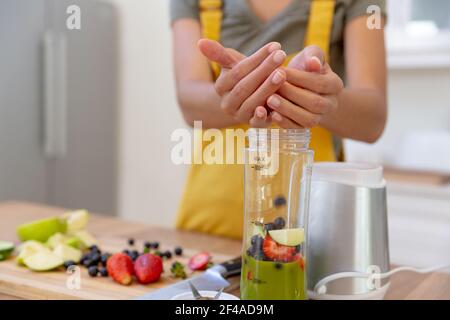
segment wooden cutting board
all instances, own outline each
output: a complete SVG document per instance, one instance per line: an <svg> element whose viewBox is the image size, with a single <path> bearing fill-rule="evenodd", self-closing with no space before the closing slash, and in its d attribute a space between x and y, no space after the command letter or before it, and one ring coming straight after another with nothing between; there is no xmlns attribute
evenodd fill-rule
<svg viewBox="0 0 450 320"><path fill-rule="evenodd" d="M161 278L158 282L147 285L140 285L135 280L131 286L123 286L115 282L110 278L97 277L93 278L89 276L86 268L80 267L80 289L70 289L75 287L73 280L76 275L68 274L62 267L59 271L45 272L34 272L26 268L17 265L14 258L9 259L8 261L0 262L0 292L27 299L132 299L140 296L146 293L177 282L180 279L175 279L171 276L170 267L175 260L186 264L190 257L200 251L185 248L182 257L174 257L164 262L164 272ZM113 252L120 252L127 248L134 248L128 246L126 238L97 237L102 251ZM234 258L231 256L211 253L216 264ZM135 248L142 252L143 245L143 241L136 241ZM173 247L161 244L161 251L170 250L173 252ZM186 266L189 276L193 276L201 272L191 273Z"/></svg>
<svg viewBox="0 0 450 320"><path fill-rule="evenodd" d="M215 264L234 258L240 254L241 242L217 237L150 226L145 224L126 221L117 218L93 214L88 225L88 231L96 237L99 242L99 246L103 252L120 252L128 247L127 241L130 237L136 239L135 249L143 252L143 241L159 241L161 246L160 251L169 250L173 251L175 246L182 246L184 250L183 256L170 259L164 263L164 272L160 281L149 285L140 285L135 282L130 286L125 286L115 283L112 279L99 277L91 278L85 268L81 268L81 290L71 290L66 286L69 276L64 270L40 273L33 272L24 267L18 266L13 258L0 262L0 293L26 299L132 299L150 291L169 285L177 281L170 276L170 266L175 261L186 263L191 256L201 251L209 251ZM35 220L64 213L67 209L22 202L2 202L0 206L0 239L9 241L18 242L15 230L18 225Z"/></svg>

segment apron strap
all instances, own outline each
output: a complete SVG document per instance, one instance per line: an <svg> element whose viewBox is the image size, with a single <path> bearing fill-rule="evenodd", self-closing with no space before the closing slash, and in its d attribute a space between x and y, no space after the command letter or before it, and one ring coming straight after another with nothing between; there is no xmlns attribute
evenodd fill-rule
<svg viewBox="0 0 450 320"><path fill-rule="evenodd" d="M199 10L203 37L207 39L214 40L220 42L221 34L221 29L223 14L223 9L222 11L223 4L222 0L199 0ZM217 78L220 73L220 66L214 62L210 62L214 78Z"/></svg>
<svg viewBox="0 0 450 320"><path fill-rule="evenodd" d="M313 0L311 4L310 14L306 34L304 46L317 45L324 51L326 60L329 61L330 45L331 34L332 30L335 4L335 0ZM311 142L311 149L316 151L315 161L337 161L333 136L331 132L321 127L315 127L310 131L313 138Z"/></svg>

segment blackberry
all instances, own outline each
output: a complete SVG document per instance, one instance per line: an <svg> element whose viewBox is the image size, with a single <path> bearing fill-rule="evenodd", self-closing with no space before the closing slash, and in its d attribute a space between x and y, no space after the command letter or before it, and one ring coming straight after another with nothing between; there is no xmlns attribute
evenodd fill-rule
<svg viewBox="0 0 450 320"><path fill-rule="evenodd" d="M99 269L99 274L103 277L108 277L108 272L106 268L103 267Z"/></svg>

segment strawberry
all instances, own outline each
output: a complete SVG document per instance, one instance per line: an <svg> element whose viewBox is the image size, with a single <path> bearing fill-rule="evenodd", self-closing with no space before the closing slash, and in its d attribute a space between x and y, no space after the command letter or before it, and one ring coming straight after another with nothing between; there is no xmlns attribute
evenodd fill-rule
<svg viewBox="0 0 450 320"><path fill-rule="evenodd" d="M135 275L139 283L143 284L147 284L155 282L159 280L161 275L163 271L163 263L161 257L147 253L142 255L138 257L134 264Z"/></svg>
<svg viewBox="0 0 450 320"><path fill-rule="evenodd" d="M132 278L134 270L133 267L133 262L131 258L127 255L123 253L116 253L110 257L107 261L107 270L112 279L117 282L123 285L128 285L132 283L133 278Z"/></svg>
<svg viewBox="0 0 450 320"><path fill-rule="evenodd" d="M253 280L253 274L250 270L247 274L247 280Z"/></svg>
<svg viewBox="0 0 450 320"><path fill-rule="evenodd" d="M188 263L189 268L194 271L199 270L205 270L211 258L210 254L206 252L202 252L197 254L192 257L191 258Z"/></svg>
<svg viewBox="0 0 450 320"><path fill-rule="evenodd" d="M293 261L296 254L296 250L295 247L290 247L281 245L275 242L270 236L271 235L266 235L263 244L263 251L266 257L275 261L279 261L288 262Z"/></svg>
<svg viewBox="0 0 450 320"><path fill-rule="evenodd" d="M297 255L294 259L294 261L296 261L301 269L302 269L303 272L305 268L305 263L304 259L300 253L297 253Z"/></svg>

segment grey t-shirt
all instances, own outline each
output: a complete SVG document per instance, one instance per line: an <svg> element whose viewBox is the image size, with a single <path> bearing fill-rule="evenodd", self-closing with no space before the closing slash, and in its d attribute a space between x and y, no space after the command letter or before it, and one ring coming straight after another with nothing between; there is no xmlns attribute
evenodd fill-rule
<svg viewBox="0 0 450 320"><path fill-rule="evenodd" d="M276 41L280 43L287 54L295 53L302 50L309 16L311 0L294 0L279 14L267 23L262 22L254 13L246 0L224 0L221 42L224 46L233 48L246 55L250 55L268 42ZM382 14L386 15L386 0L336 0L336 3L330 50L330 64L335 72L345 80L345 73L343 35L346 23L359 16L367 15L367 9L371 4L380 7ZM172 22L181 18L190 18L199 20L198 0L170 0L170 14Z"/></svg>

